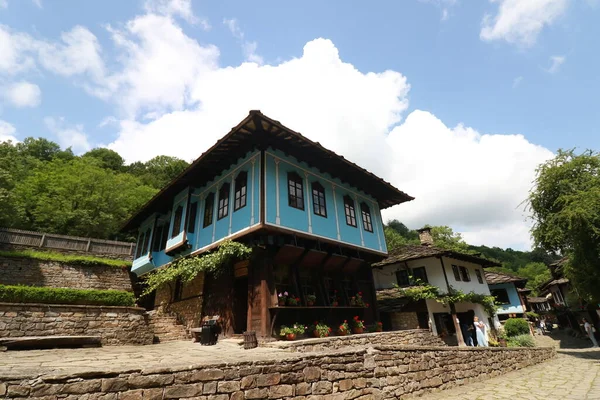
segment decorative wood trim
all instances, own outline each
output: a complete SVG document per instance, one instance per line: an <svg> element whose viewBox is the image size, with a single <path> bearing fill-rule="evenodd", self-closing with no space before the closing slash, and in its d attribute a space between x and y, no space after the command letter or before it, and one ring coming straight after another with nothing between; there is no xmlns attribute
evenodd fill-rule
<svg viewBox="0 0 600 400"><path fill-rule="evenodd" d="M335 217L337 233L337 241L341 241L340 227L339 222L338 209L336 197L336 185L331 183L333 195L333 200L335 213Z"/></svg>
<svg viewBox="0 0 600 400"><path fill-rule="evenodd" d="M255 219L254 199L255 195L255 171L256 157L251 158L252 170L251 177L252 181L251 194L251 214L250 225L254 225Z"/></svg>
<svg viewBox="0 0 600 400"><path fill-rule="evenodd" d="M261 154L260 158L261 164L261 172L260 170L261 178L261 182L260 205L260 223L264 225L267 219L266 215L267 201L267 187L266 170L267 172L266 163L266 154L264 150L261 150Z"/></svg>
<svg viewBox="0 0 600 400"><path fill-rule="evenodd" d="M375 222L374 227L377 233L378 245L380 250L383 251L383 250L381 242L380 232L378 224L379 223L377 215L380 215L380 212L375 201L372 203L374 214L372 217L372 221Z"/></svg>
<svg viewBox="0 0 600 400"><path fill-rule="evenodd" d="M363 219L362 212L358 198L355 194L354 198L355 202L354 208L355 206L355 215L357 220L357 227L360 232L361 244L364 248L364 237L363 233L364 227L362 217ZM361 221L359 225L358 221Z"/></svg>
<svg viewBox="0 0 600 400"><path fill-rule="evenodd" d="M279 164L280 160L278 159L274 159L275 165L275 172L276 200L276 217L275 222L278 226L279 225L281 224L280 217L280 193L279 172Z"/></svg>
<svg viewBox="0 0 600 400"><path fill-rule="evenodd" d="M232 205L234 205L235 201L234 195L231 193L235 194L235 173L231 173L231 179L230 190L228 196L228 206L229 220L228 235L231 235L232 226L233 212L234 214Z"/></svg>
<svg viewBox="0 0 600 400"><path fill-rule="evenodd" d="M304 188L305 194L305 201L306 205L305 207L307 212L308 220L308 233L312 233L312 214L310 205L311 199L311 195L309 186L308 173L304 171L305 179L305 190Z"/></svg>

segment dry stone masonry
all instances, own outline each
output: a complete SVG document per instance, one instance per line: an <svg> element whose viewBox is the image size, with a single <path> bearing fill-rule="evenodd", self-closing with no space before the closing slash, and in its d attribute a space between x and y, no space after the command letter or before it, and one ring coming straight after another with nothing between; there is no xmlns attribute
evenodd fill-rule
<svg viewBox="0 0 600 400"><path fill-rule="evenodd" d="M0 303L0 338L31 336L75 336L79 335L102 336L102 345L121 345L128 344L141 345L152 344L154 334L147 320L144 309L133 307L58 305Z"/></svg>
<svg viewBox="0 0 600 400"><path fill-rule="evenodd" d="M127 291L133 291L127 267L125 261L123 268L99 265L75 265L49 261L43 261L21 257L0 257L0 284L9 285L21 285L47 287L85 289L109 289Z"/></svg>
<svg viewBox="0 0 600 400"><path fill-rule="evenodd" d="M376 346L364 350L335 352L289 358L284 360L245 362L171 368L167 366L145 369L141 366L133 366L127 371L110 371L34 377L0 377L0 396L17 400L32 399L47 400L68 399L141 400L164 399L229 400L254 399L295 399L299 400L342 399L395 399L405 395L416 395L436 389L443 389L498 375L551 359L555 354L554 348L528 348L524 349L488 348L412 347Z"/></svg>

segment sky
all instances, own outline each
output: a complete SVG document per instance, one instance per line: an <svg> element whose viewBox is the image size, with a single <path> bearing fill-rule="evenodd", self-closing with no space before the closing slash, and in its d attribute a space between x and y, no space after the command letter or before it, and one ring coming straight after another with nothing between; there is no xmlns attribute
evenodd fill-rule
<svg viewBox="0 0 600 400"><path fill-rule="evenodd" d="M108 147L120 153L128 162L144 161L162 153L192 161L255 108L378 175L416 199L383 211L384 220L396 218L415 229L427 224L450 226L472 244L527 249L531 248L531 220L524 203L535 179L535 168L561 148L600 149L598 98L600 90L599 0L413 0L366 2L344 1L277 2L273 1L107 0L100 2L56 0L0 0L0 140L20 141L29 136L45 137L81 154L95 147Z"/></svg>

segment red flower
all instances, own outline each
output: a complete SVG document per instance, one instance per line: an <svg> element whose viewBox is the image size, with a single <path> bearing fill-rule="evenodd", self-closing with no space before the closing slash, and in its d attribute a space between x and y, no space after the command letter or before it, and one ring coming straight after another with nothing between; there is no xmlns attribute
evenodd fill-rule
<svg viewBox="0 0 600 400"><path fill-rule="evenodd" d="M367 309L369 307L369 303L366 303L365 306Z"/></svg>
<svg viewBox="0 0 600 400"><path fill-rule="evenodd" d="M358 292L358 295L362 296L362 292Z"/></svg>
<svg viewBox="0 0 600 400"><path fill-rule="evenodd" d="M344 320L344 323L347 323L347 320Z"/></svg>
<svg viewBox="0 0 600 400"><path fill-rule="evenodd" d="M355 321L358 321L358 318L360 317L356 316L354 318Z"/></svg>
<svg viewBox="0 0 600 400"><path fill-rule="evenodd" d="M330 333L332 330L332 328L330 327L328 329Z"/></svg>

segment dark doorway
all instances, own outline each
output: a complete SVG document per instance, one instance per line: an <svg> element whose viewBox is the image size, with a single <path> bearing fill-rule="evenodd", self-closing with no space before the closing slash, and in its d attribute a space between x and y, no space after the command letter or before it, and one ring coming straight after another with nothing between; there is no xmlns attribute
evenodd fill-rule
<svg viewBox="0 0 600 400"><path fill-rule="evenodd" d="M461 326L464 324L467 326L467 332L472 336L474 346L477 346L477 338L476 331L474 325L474 315L475 315L473 310L470 310L466 312L457 313L457 317Z"/></svg>
<svg viewBox="0 0 600 400"><path fill-rule="evenodd" d="M247 328L248 295L248 276L236 278L234 282L234 305L233 309L234 317L234 334L242 334Z"/></svg>
<svg viewBox="0 0 600 400"><path fill-rule="evenodd" d="M417 317L420 330L421 329L429 329L429 316L428 312L417 312Z"/></svg>
<svg viewBox="0 0 600 400"><path fill-rule="evenodd" d="M452 335L456 333L454 324L450 313L434 313L434 321L438 335L441 334L445 331L447 334Z"/></svg>

